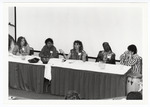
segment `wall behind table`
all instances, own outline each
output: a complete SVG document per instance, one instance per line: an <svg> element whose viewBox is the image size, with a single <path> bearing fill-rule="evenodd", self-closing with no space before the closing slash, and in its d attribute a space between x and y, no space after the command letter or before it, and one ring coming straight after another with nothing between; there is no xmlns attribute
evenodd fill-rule
<svg viewBox="0 0 150 107"><path fill-rule="evenodd" d="M30 46L31 46L36 50L40 50L44 46L44 42L46 38L53 38L55 47L58 49L63 49L67 54L73 46L73 42L77 39L83 41L84 49L88 54L90 56L96 57L99 51L103 49L101 44L106 41L110 43L112 49L116 54L116 59L119 59L119 57L127 48L127 46L133 43L137 46L139 55L143 56L142 55L142 44L143 24L143 13L142 8L138 7L128 7L120 5L121 6L114 7L104 6L106 7L98 6L91 6L87 5L83 6L69 6L37 7L17 7L17 37L21 36L25 36Z"/></svg>

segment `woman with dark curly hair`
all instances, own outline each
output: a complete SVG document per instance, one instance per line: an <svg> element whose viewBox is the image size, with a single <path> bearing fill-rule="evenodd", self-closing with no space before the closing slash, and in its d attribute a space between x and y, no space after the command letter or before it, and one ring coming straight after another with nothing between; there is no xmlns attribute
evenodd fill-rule
<svg viewBox="0 0 150 107"><path fill-rule="evenodd" d="M131 73L141 73L142 75L142 59L137 53L137 47L133 44L132 44L128 46L127 51L124 52L120 57L120 64L128 66L131 66Z"/></svg>
<svg viewBox="0 0 150 107"><path fill-rule="evenodd" d="M104 50L101 51L100 50L96 59L96 62L102 61L102 62L111 64L115 64L115 53L113 53L110 46L108 42L104 42L103 45Z"/></svg>
<svg viewBox="0 0 150 107"><path fill-rule="evenodd" d="M54 47L54 43L52 39L51 38L47 38L45 41L45 44L40 52L39 56L40 56L42 61L44 62L42 63L47 63L48 62L50 58L58 58L59 56L58 57L58 52L55 46Z"/></svg>
<svg viewBox="0 0 150 107"><path fill-rule="evenodd" d="M12 53L15 55L29 55L30 51L30 48L25 38L25 37L20 36L18 39L16 44L14 48Z"/></svg>
<svg viewBox="0 0 150 107"><path fill-rule="evenodd" d="M64 58L69 59L81 60L86 61L87 54L86 53L83 49L83 46L81 41L77 40L75 41L74 41L73 45L73 49L71 49L69 54L68 55L67 57L66 55L62 49L59 50L61 54L62 53L64 56Z"/></svg>

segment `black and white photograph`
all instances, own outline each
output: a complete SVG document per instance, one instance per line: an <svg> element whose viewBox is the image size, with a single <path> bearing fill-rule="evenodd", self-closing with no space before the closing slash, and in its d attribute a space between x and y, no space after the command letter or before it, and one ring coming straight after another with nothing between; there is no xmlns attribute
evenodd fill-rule
<svg viewBox="0 0 150 107"><path fill-rule="evenodd" d="M140 105L148 104L148 78L148 14L149 2L77 2L71 3L67 2L63 3L41 3L13 3L3 3L3 32L2 36L3 42L2 48L4 53L1 57L4 64L2 68L3 72L3 80L4 102L12 104L20 104L19 101L23 103L26 102L37 105L46 101L50 104L67 103L78 102L82 104L87 104L91 102L95 104L100 104L109 105L118 103L123 105L128 104L128 105L133 104Z"/></svg>

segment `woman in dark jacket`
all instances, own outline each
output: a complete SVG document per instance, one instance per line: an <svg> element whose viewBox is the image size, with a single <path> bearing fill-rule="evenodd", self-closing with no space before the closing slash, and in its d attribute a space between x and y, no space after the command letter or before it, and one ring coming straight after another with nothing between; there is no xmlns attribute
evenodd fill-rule
<svg viewBox="0 0 150 107"><path fill-rule="evenodd" d="M104 50L101 51L100 50L96 59L96 62L102 61L102 62L111 64L115 64L115 53L113 53L110 46L108 42L104 42L103 45Z"/></svg>
<svg viewBox="0 0 150 107"><path fill-rule="evenodd" d="M58 52L56 48L53 44L54 44L52 39L51 38L47 38L45 41L45 44L40 52L39 57L41 57L41 61L42 59L43 63L47 63L48 62L50 58L58 58Z"/></svg>

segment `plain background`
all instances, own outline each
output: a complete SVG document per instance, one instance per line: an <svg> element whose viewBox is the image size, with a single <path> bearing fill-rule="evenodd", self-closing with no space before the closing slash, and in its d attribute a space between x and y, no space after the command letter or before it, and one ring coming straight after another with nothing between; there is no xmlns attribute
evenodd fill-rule
<svg viewBox="0 0 150 107"><path fill-rule="evenodd" d="M24 36L31 47L32 47L36 50L41 50L45 43L44 43L47 38L52 38L57 49L63 49L67 54L73 48L73 44L74 40L78 40L82 41L84 49L89 56L97 57L99 50L103 50L102 43L105 42L109 42L113 52L116 53L116 59L120 60L119 59L120 55L125 51L130 44L135 44L137 47L139 56L142 56L142 40L144 35L143 30L144 23L143 16L143 8L134 3L130 4L126 3L121 4L119 3L112 4L107 3L99 4L100 3L93 4L91 3L69 4L65 4L57 5L57 4L42 6L39 7L39 5L35 7L31 5L31 6L24 5L20 7L16 7L17 13L16 20L17 18L17 38L20 36ZM9 9L9 22L14 24L11 16L13 10ZM9 26L9 31L12 36L11 31L14 28Z"/></svg>

